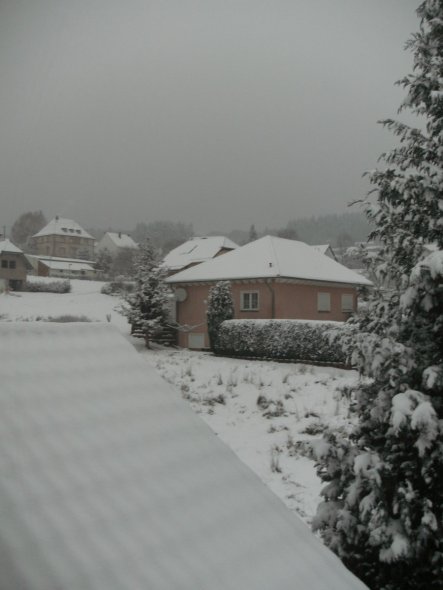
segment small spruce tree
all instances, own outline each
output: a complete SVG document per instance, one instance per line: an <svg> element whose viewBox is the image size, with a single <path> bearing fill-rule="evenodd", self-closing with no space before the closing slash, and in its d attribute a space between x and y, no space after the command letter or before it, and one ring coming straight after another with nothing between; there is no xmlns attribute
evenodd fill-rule
<svg viewBox="0 0 443 590"><path fill-rule="evenodd" d="M220 281L213 287L209 291L207 306L207 322L210 347L215 352L217 348L217 340L220 326L223 321L234 318L234 309L231 289L229 281Z"/></svg>
<svg viewBox="0 0 443 590"><path fill-rule="evenodd" d="M414 72L399 82L407 89L407 97L400 110L407 107L424 120L423 128L415 128L389 119L382 123L400 139L400 146L382 156L384 167L369 174L377 202L369 195L364 204L368 216L376 226L371 237L381 241L382 249L376 270L384 287L376 291L367 311L356 320L356 333L347 344L363 378L354 392L359 422L349 437L329 432L317 457L319 474L327 484L323 490L324 502L319 506L314 526L322 535L327 545L337 553L348 567L374 590L430 590L442 587L443 573L443 186L443 0L425 0L416 10L421 20L420 29L407 43L414 53Z"/></svg>
<svg viewBox="0 0 443 590"><path fill-rule="evenodd" d="M122 310L131 325L131 333L141 333L145 340L146 345L149 349L150 343L163 329L166 325L168 314L167 307L169 290L164 281L166 274L165 269L160 266L155 251L148 239L140 247L135 260L135 280L136 284L134 292L126 297L126 304Z"/></svg>

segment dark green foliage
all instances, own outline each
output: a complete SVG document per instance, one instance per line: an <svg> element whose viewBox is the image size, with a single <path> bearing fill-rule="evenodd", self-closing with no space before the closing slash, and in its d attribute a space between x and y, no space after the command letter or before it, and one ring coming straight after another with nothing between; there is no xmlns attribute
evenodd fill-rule
<svg viewBox="0 0 443 590"><path fill-rule="evenodd" d="M234 320L224 322L220 328L215 350L218 355L237 356L335 364L345 365L346 355L333 341L336 334L346 329L343 324L338 324L322 322L306 322L295 320Z"/></svg>
<svg viewBox="0 0 443 590"><path fill-rule="evenodd" d="M414 52L414 72L400 82L409 92L403 106L424 119L423 128L418 129L390 120L382 122L400 139L400 146L382 156L384 167L369 174L376 202L369 196L364 203L366 213L375 226L372 237L381 241L382 249L374 268L380 285L366 311L356 322L357 332L343 343L364 377L354 392L358 423L349 439L330 432L326 433L321 455L317 457L319 474L327 484L322 493L325 500L319 507L314 527L320 531L327 545L341 557L345 564L374 590L430 590L442 587L443 567L443 205L443 0L427 0L417 9L421 20L420 31L413 35L408 45Z"/></svg>
<svg viewBox="0 0 443 590"><path fill-rule="evenodd" d="M234 316L234 311L232 294L229 281L221 281L209 290L207 309L207 320L209 340L211 349L214 350L217 348L218 337L221 324L226 320L232 319Z"/></svg>
<svg viewBox="0 0 443 590"><path fill-rule="evenodd" d="M143 336L148 348L151 341L155 341L157 335L161 334L167 324L168 312L167 308L169 291L164 282L166 272L160 265L155 250L147 239L137 254L135 264L135 291L126 297L126 305L121 309L131 325L131 333Z"/></svg>

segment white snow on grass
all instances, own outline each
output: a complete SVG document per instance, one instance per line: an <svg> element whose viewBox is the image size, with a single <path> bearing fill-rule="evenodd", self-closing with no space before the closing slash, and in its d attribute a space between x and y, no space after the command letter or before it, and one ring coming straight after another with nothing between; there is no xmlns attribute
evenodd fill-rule
<svg viewBox="0 0 443 590"><path fill-rule="evenodd" d="M303 455L299 441L319 440L324 427L349 429L351 423L346 388L356 382L357 374L352 371L298 364L240 360L215 357L208 353L171 349L145 349L142 340L130 337L128 321L117 310L121 302L120 298L101 294L100 290L104 283L97 281L71 280L72 292L67 294L35 293L24 292L0 295L0 321L29 321L66 315L83 316L94 322L106 322L109 314L112 324L132 342L146 361L154 365L165 380L173 384L201 417L213 430L283 501L290 509L295 511L309 524L320 500L319 495L322 485L316 474L314 462ZM38 277L30 280L55 280Z"/></svg>
<svg viewBox="0 0 443 590"><path fill-rule="evenodd" d="M0 294L0 319L12 321L32 321L67 315L72 316L83 316L94 322L107 322L110 316L110 322L114 325L123 333L129 333L128 321L116 310L120 304L119 298L99 293L105 282L71 279L71 292L62 294L56 293L15 292ZM64 279L59 279L40 277L28 277L28 281L51 282Z"/></svg>
<svg viewBox="0 0 443 590"><path fill-rule="evenodd" d="M321 482L316 474L314 462L303 455L300 442L318 439L325 427L350 429L349 404L346 389L355 382L358 375L353 371L299 364L229 359L191 351L177 351L164 349L143 352L149 362L153 363L163 377L180 389L183 396L214 431L283 501L290 509L296 511L307 523L311 522L320 499Z"/></svg>

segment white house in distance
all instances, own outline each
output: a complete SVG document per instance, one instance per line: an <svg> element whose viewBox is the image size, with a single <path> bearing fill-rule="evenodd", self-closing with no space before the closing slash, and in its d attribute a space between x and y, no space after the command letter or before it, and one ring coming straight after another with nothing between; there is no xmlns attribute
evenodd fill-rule
<svg viewBox="0 0 443 590"><path fill-rule="evenodd" d="M120 232L106 232L98 243L97 246L97 251L101 251L107 249L112 256L116 256L121 250L126 249L131 249L133 250L138 249L138 244L134 241L130 235Z"/></svg>
<svg viewBox="0 0 443 590"><path fill-rule="evenodd" d="M237 248L239 246L228 238L221 236L209 236L205 237L194 237L169 252L165 257L162 264L169 269L170 275L195 265L212 259L224 254Z"/></svg>
<svg viewBox="0 0 443 590"><path fill-rule="evenodd" d="M0 322L0 508L0 565L2 590L285 590L368 590L364 586L309 529L210 429L181 396L179 391L171 387L112 325L96 323Z"/></svg>

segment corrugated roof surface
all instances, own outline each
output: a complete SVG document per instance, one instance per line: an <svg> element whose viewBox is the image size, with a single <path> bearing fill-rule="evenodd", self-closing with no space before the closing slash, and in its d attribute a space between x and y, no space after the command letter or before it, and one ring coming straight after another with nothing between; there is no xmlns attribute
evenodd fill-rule
<svg viewBox="0 0 443 590"><path fill-rule="evenodd" d="M53 324L37 323L0 323L0 515L1 590L284 590L359 590L366 588L311 533L220 440L122 336L106 324Z"/></svg>
<svg viewBox="0 0 443 590"><path fill-rule="evenodd" d="M174 249L164 257L163 265L172 270L184 268L190 264L200 263L212 259L223 249L234 249L239 246L231 240L223 236L209 236L207 237L195 237Z"/></svg>
<svg viewBox="0 0 443 590"><path fill-rule="evenodd" d="M372 285L370 281L321 253L314 248L302 242L270 236L266 236L214 259L182 271L166 279L169 283L204 281L210 281L261 278L274 278L281 277L298 279L362 285Z"/></svg>

